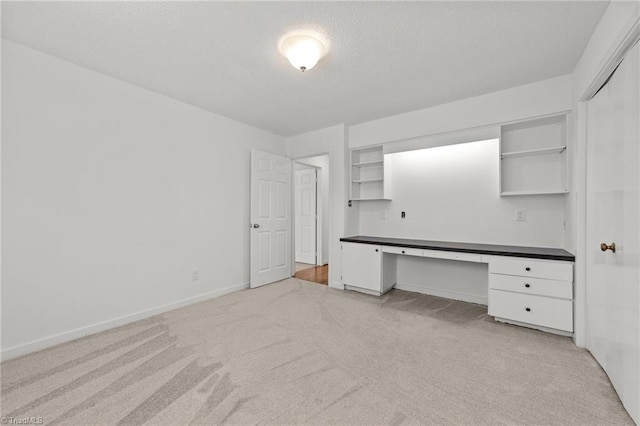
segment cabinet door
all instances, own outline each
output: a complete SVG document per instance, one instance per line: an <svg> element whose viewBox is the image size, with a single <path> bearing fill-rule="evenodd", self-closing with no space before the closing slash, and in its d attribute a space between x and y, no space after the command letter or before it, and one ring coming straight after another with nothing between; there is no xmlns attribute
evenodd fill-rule
<svg viewBox="0 0 640 426"><path fill-rule="evenodd" d="M382 252L380 246L367 244L349 243L342 243L342 280L344 284L352 286L380 292L382 291L381 280L381 260Z"/></svg>

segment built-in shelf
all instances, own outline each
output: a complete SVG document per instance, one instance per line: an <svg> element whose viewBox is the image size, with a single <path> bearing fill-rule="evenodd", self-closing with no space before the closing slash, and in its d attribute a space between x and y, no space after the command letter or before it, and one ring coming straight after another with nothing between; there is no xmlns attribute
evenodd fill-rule
<svg viewBox="0 0 640 426"><path fill-rule="evenodd" d="M386 163L382 145L362 148L357 148L350 151L350 163L351 167L350 186L350 200L354 201L377 200L389 200L391 187L390 182L391 177L390 166L390 162Z"/></svg>
<svg viewBox="0 0 640 426"><path fill-rule="evenodd" d="M381 178L379 179L368 179L354 180L351 182L356 183L361 183L359 184L366 183L372 183L381 182L385 181Z"/></svg>
<svg viewBox="0 0 640 426"><path fill-rule="evenodd" d="M551 190L550 191L544 190L532 190L530 191L512 191L502 192L500 196L511 196L534 195L552 195L556 194L560 195L565 194L569 192L568 190L559 190L555 191Z"/></svg>
<svg viewBox="0 0 640 426"><path fill-rule="evenodd" d="M385 162L382 160L378 160L374 161L368 161L356 163L352 164L352 166L357 167L370 166L381 165Z"/></svg>
<svg viewBox="0 0 640 426"><path fill-rule="evenodd" d="M500 196L523 196L565 194L569 192L568 187L568 171L567 148L569 121L567 113L553 115L526 120L501 126L500 147L500 174Z"/></svg>
<svg viewBox="0 0 640 426"><path fill-rule="evenodd" d="M563 152L566 148L566 146L559 146L557 147L553 147L537 149L509 152L503 152L501 155L502 158L511 158L531 156L536 155L555 154L559 154Z"/></svg>

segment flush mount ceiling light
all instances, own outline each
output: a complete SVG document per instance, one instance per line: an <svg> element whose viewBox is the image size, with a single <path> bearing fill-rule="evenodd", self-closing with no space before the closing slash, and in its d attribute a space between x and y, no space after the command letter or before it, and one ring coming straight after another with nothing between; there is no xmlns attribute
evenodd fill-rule
<svg viewBox="0 0 640 426"><path fill-rule="evenodd" d="M318 60L322 58L326 53L326 46L322 41L315 37L308 35L291 35L282 38L279 44L279 50L289 61L295 68L303 72L312 68L317 64Z"/></svg>

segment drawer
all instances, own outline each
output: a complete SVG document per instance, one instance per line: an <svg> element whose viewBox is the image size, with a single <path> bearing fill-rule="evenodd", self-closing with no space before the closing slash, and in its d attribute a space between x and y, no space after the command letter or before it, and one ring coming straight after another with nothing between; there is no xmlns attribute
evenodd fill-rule
<svg viewBox="0 0 640 426"><path fill-rule="evenodd" d="M526 277L496 274L492 273L489 276L489 288L543 296L562 298L571 300L573 297L572 282Z"/></svg>
<svg viewBox="0 0 640 426"><path fill-rule="evenodd" d="M472 262L476 262L478 263L483 262L482 255L473 253L454 252L450 251L432 250L424 250L422 255L425 257L443 259L456 260Z"/></svg>
<svg viewBox="0 0 640 426"><path fill-rule="evenodd" d="M513 258L494 256L489 263L489 273L542 278L551 279L561 281L573 281L573 263L571 262L518 258Z"/></svg>
<svg viewBox="0 0 640 426"><path fill-rule="evenodd" d="M421 257L422 255L422 251L421 249L409 248L399 247L387 246L383 246L382 249L383 253L397 254L406 255L417 256Z"/></svg>
<svg viewBox="0 0 640 426"><path fill-rule="evenodd" d="M494 289L489 289L489 302L488 313L492 316L555 329L571 332L573 331L573 306L572 301L550 298L539 296L508 292Z"/></svg>

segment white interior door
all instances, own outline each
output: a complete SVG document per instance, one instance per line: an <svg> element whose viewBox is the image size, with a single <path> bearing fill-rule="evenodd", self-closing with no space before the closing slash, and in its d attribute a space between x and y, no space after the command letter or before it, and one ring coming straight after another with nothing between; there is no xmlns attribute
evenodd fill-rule
<svg viewBox="0 0 640 426"><path fill-rule="evenodd" d="M263 152L251 150L251 259L250 286L253 288L290 277L292 269L291 261L292 257L291 250L292 243L291 232L292 223L291 212L291 198L292 190L291 186L292 164L289 158Z"/></svg>
<svg viewBox="0 0 640 426"><path fill-rule="evenodd" d="M609 81L588 104L587 165L587 342L588 348L607 373L627 410L636 422L640 424L640 299L639 295L640 279L639 267L640 249L639 169L640 165L640 84L640 45L635 45ZM615 242L615 253L611 248L601 247L601 242L609 246Z"/></svg>
<svg viewBox="0 0 640 426"><path fill-rule="evenodd" d="M295 175L294 193L295 207L295 261L301 263L316 264L316 246L317 230L316 226L317 214L316 208L317 196L317 172L315 168L308 168L310 169L296 170Z"/></svg>

